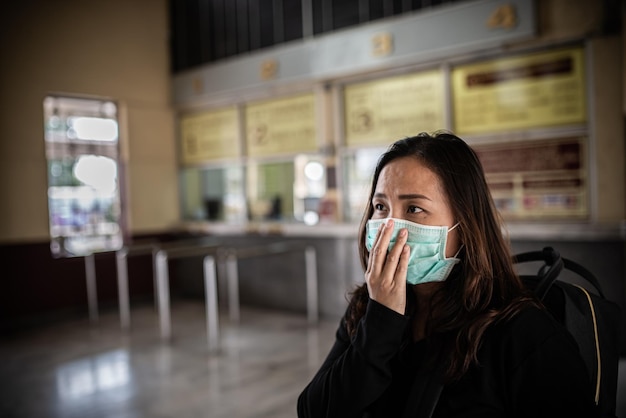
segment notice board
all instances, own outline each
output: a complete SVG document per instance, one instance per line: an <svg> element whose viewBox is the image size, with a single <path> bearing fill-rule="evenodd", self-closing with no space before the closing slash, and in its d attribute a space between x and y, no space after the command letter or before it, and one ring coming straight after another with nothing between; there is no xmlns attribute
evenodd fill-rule
<svg viewBox="0 0 626 418"><path fill-rule="evenodd" d="M346 146L360 146L389 144L398 139L416 135L421 132L431 132L445 128L444 110L445 106L445 93L443 72L439 70L433 70L348 85L344 89L345 117L344 118Z"/></svg>
<svg viewBox="0 0 626 418"><path fill-rule="evenodd" d="M239 136L237 111L235 107L221 109L183 116L180 121L181 149L182 164L195 164L210 161L235 158L240 156L241 150Z"/></svg>
<svg viewBox="0 0 626 418"><path fill-rule="evenodd" d="M317 152L318 148L316 131L315 98L311 92L307 94L272 100L248 104L245 109L246 125L246 142L248 155L252 157L265 157L283 154L306 153Z"/></svg>
<svg viewBox="0 0 626 418"><path fill-rule="evenodd" d="M568 48L507 58L460 66L452 70L453 107L454 111L454 130L459 135L487 133L564 125L573 125L586 123L586 96L583 48Z"/></svg>
<svg viewBox="0 0 626 418"><path fill-rule="evenodd" d="M548 140L474 146L486 173L487 181L497 208L505 219L514 220L553 219L584 219L588 217L588 191L586 137L573 137Z"/></svg>

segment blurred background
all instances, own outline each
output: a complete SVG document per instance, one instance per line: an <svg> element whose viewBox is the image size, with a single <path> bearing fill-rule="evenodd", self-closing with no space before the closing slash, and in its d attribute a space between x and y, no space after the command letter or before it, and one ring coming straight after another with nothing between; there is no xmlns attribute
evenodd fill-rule
<svg viewBox="0 0 626 418"><path fill-rule="evenodd" d="M0 351L5 365L0 368L0 416L295 416L295 399L327 352L350 291L363 280L355 240L373 168L380 153L395 139L441 129L451 130L473 146L482 160L494 199L505 221L514 253L552 247L596 274L608 299L622 307L621 355L626 357L626 225L624 8L623 1L501 0L130 0L3 2L0 19ZM268 394L253 383L266 377Z"/></svg>

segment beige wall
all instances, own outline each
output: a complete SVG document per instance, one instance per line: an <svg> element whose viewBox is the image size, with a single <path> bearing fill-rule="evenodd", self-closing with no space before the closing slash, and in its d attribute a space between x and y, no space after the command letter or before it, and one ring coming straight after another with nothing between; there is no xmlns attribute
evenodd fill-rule
<svg viewBox="0 0 626 418"><path fill-rule="evenodd" d="M625 164L626 154L624 128L623 100L621 83L623 78L622 60L620 56L621 50L621 40L615 37L594 40L590 43L592 58L592 99L591 115L594 121L592 132L591 150L596 177L593 186L596 191L596 221L601 222L619 221L626 219L626 177Z"/></svg>
<svg viewBox="0 0 626 418"><path fill-rule="evenodd" d="M0 242L48 240L47 197L47 184L43 132L42 100L49 92L103 96L117 100L121 109L121 138L127 161L126 191L132 196L128 213L131 233L154 232L170 228L179 218L173 112L170 107L170 77L168 63L167 0L102 0L85 2L78 0L36 1L32 0L12 5L3 19L0 31L0 197Z"/></svg>

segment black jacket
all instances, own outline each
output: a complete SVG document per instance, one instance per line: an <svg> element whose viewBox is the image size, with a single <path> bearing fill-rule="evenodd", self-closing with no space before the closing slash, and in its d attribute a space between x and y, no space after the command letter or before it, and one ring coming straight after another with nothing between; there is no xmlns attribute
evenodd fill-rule
<svg viewBox="0 0 626 418"><path fill-rule="evenodd" d="M590 381L576 344L566 331L547 313L538 308L528 307L505 324L494 325L487 331L478 355L480 366L473 366L459 381L444 386L432 417L507 417L552 417L577 417L586 418L595 416ZM298 416L302 418L316 417L383 417L387 418L402 417L405 410L416 408L420 394L411 389L417 375L428 369L439 354L430 341L410 342L406 330L411 318L399 314L370 299L365 315L360 322L356 333L351 341L343 318L336 334L336 341L320 369L298 398Z"/></svg>

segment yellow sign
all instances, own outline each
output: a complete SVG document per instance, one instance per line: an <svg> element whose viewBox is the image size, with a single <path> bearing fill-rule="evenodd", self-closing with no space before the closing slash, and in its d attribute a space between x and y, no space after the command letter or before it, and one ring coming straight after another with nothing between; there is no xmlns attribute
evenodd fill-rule
<svg viewBox="0 0 626 418"><path fill-rule="evenodd" d="M245 112L246 116L246 126L248 155L253 157L270 156L283 154L317 152L318 148L316 135L315 102L313 94L306 94L298 96L268 101L247 105Z"/></svg>
<svg viewBox="0 0 626 418"><path fill-rule="evenodd" d="M278 61L271 59L270 60L266 60L261 63L260 71L261 79L265 80L275 79L278 72Z"/></svg>
<svg viewBox="0 0 626 418"><path fill-rule="evenodd" d="M487 27L491 29L503 28L504 29L510 29L514 28L517 24L517 16L515 6L511 4L504 4L506 5L499 6L490 16L487 22Z"/></svg>
<svg viewBox="0 0 626 418"><path fill-rule="evenodd" d="M182 116L180 123L182 146L182 164L195 164L218 159L236 158L240 156L240 145L238 131L237 112L235 107L196 114Z"/></svg>
<svg viewBox="0 0 626 418"><path fill-rule="evenodd" d="M353 146L387 144L401 138L412 136L418 133L436 131L445 127L444 114L444 79L441 71L434 70L425 72L350 85L345 87L345 127L346 145Z"/></svg>
<svg viewBox="0 0 626 418"><path fill-rule="evenodd" d="M393 51L393 38L391 34L387 32L377 34L372 37L372 55L376 57L380 57L390 55Z"/></svg>
<svg viewBox="0 0 626 418"><path fill-rule="evenodd" d="M459 134L472 134L571 124L580 124L586 122L586 107L584 66L582 49L574 48L503 59L458 67L452 73L454 119L455 131Z"/></svg>

